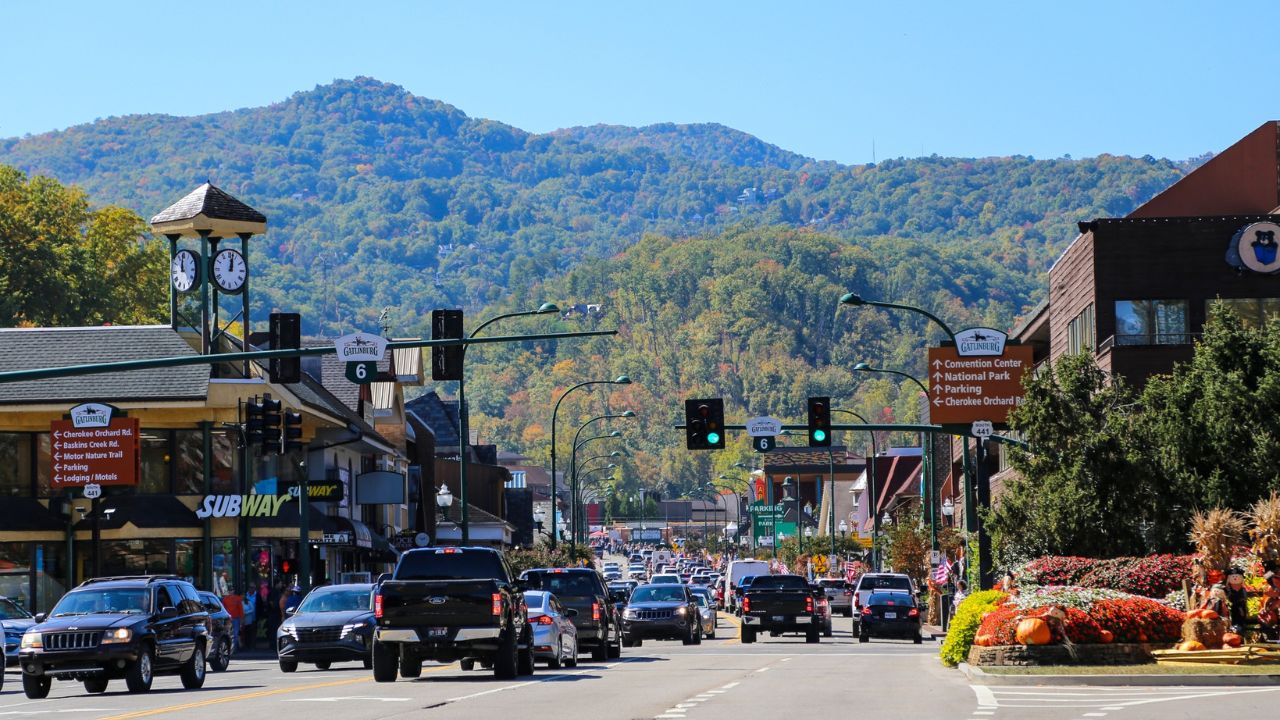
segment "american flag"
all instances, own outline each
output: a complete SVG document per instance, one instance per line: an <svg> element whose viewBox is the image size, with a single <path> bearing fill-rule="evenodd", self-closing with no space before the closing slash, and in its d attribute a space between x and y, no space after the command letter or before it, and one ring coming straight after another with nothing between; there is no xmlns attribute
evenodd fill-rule
<svg viewBox="0 0 1280 720"><path fill-rule="evenodd" d="M785 563L780 563L779 568L779 574L790 574L788 567Z"/></svg>
<svg viewBox="0 0 1280 720"><path fill-rule="evenodd" d="M948 582L949 576L949 563L944 556L934 572L933 578L936 584L940 585L944 585Z"/></svg>

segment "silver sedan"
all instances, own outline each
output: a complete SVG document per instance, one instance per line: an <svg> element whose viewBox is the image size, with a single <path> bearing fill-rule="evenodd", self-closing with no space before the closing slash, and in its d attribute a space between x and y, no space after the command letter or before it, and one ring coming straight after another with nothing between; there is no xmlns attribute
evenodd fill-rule
<svg viewBox="0 0 1280 720"><path fill-rule="evenodd" d="M550 669L558 669L563 666L576 668L578 659L577 631L572 619L578 612L573 609L565 608L553 594L542 591L527 591L524 596L530 625L533 629L534 658L538 661L545 661Z"/></svg>
<svg viewBox="0 0 1280 720"><path fill-rule="evenodd" d="M708 588L700 586L690 587L690 591L694 596L697 602L704 637L708 639L714 639L716 635L716 629L718 622L718 615L712 591Z"/></svg>

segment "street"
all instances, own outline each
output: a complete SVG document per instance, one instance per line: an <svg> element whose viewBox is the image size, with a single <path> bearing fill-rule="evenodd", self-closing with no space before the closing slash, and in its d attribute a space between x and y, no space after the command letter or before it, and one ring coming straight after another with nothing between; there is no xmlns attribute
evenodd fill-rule
<svg viewBox="0 0 1280 720"><path fill-rule="evenodd" d="M647 718L703 720L824 716L854 710L861 716L884 718L1041 718L1050 719L1093 718L1195 718L1260 715L1280 698L1280 688L1232 687L1200 688L971 687L960 672L944 668L937 659L937 645L887 641L859 644L851 638L849 620L837 617L835 636L809 646L799 637L763 638L754 645L740 645L735 620L722 614L717 638L696 646L648 641L641 648L625 650L621 660L597 663L584 660L577 669L553 672L540 665L532 679L513 682L495 681L487 671L462 672L457 665L426 665L420 679L375 685L370 672L351 662L327 671L304 669L285 675L272 660L234 660L226 673L210 673L202 691L183 691L177 677L159 677L149 695L131 695L116 681L104 695L87 695L80 683L55 682L49 699L29 701L23 695L19 676L11 669L0 695L0 718L63 716L91 719L267 717L293 717L315 712L350 720L420 717L445 718L557 717L566 719Z"/></svg>

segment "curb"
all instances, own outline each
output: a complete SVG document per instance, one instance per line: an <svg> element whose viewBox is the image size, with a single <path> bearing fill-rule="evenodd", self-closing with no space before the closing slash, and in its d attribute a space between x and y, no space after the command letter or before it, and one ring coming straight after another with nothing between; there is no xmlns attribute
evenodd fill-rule
<svg viewBox="0 0 1280 720"><path fill-rule="evenodd" d="M1210 686L1263 686L1280 685L1280 673L1264 675L1227 675L1215 674L1193 675L1147 675L1125 674L1103 675L1008 675L989 673L965 663L960 663L959 668L973 685L992 686L1147 686L1154 687L1187 686L1201 687Z"/></svg>

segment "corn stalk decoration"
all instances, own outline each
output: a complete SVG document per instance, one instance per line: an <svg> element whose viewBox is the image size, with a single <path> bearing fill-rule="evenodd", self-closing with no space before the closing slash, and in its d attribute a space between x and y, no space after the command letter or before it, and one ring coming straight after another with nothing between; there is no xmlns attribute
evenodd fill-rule
<svg viewBox="0 0 1280 720"><path fill-rule="evenodd" d="M1221 579L1210 579L1210 572L1220 578L1224 575L1232 560L1234 549L1244 542L1246 534L1245 518L1234 511L1218 508L1204 512L1198 512L1192 517L1190 537L1199 555L1200 564L1195 571L1197 584L1206 587L1214 582L1221 582Z"/></svg>
<svg viewBox="0 0 1280 720"><path fill-rule="evenodd" d="M1269 497L1255 502L1248 515L1252 526L1249 531L1253 551L1259 558L1267 571L1280 571L1280 498L1274 490Z"/></svg>

